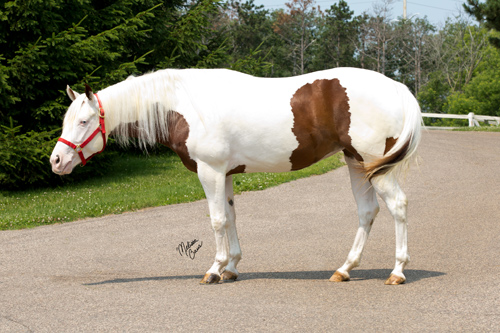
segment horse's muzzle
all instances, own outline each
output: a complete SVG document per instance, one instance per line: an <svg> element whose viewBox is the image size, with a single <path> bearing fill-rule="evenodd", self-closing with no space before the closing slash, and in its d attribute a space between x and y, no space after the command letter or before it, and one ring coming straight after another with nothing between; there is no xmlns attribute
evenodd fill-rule
<svg viewBox="0 0 500 333"><path fill-rule="evenodd" d="M59 153L53 153L50 158L50 162L52 166L52 171L57 174L60 175L70 174L72 172L73 168L71 158L69 160L65 160Z"/></svg>

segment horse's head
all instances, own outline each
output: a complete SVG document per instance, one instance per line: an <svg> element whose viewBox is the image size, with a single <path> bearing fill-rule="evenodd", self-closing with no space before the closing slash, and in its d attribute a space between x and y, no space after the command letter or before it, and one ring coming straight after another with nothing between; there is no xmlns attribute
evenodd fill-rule
<svg viewBox="0 0 500 333"><path fill-rule="evenodd" d="M71 173L74 167L80 163L85 165L87 160L104 149L106 142L106 137L104 123L104 113L98 97L92 91L90 87L86 84L85 94L79 94L75 92L68 86L66 91L72 102L64 118L62 134L53 151L50 160L53 172L57 174L67 174ZM101 135L96 134L101 133Z"/></svg>

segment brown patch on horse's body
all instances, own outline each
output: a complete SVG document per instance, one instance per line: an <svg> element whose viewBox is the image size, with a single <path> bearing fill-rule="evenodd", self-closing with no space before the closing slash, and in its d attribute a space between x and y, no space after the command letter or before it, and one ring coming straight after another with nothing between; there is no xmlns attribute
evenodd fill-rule
<svg viewBox="0 0 500 333"><path fill-rule="evenodd" d="M350 158L352 159L356 159L361 162L363 161L362 157L360 155L358 158L348 150L347 149L343 149L343 152L345 156Z"/></svg>
<svg viewBox="0 0 500 333"><path fill-rule="evenodd" d="M169 147L178 154L186 168L193 172L197 172L197 163L191 159L186 143L189 135L189 125L183 116L176 112L171 112L171 113L168 119L169 123L168 130L168 138L167 142L159 142ZM245 172L246 166L244 165L240 165L227 172L226 176Z"/></svg>
<svg viewBox="0 0 500 333"><path fill-rule="evenodd" d="M303 86L296 91L291 100L292 112L294 116L294 126L292 130L300 144L292 153L290 159L292 166L292 170L299 170L315 163L332 153L343 149L346 153L359 161L363 160L351 143L351 139L348 133L350 125L349 99L338 79L322 79Z"/></svg>
<svg viewBox="0 0 500 333"><path fill-rule="evenodd" d="M408 152L412 138L410 137L399 150L390 155L385 156L372 163L366 164L363 165L368 179L370 179L374 177L383 175L388 172L391 168L393 166L404 159ZM386 143L386 149L388 152L387 146L387 138ZM396 139L394 143L398 140Z"/></svg>
<svg viewBox="0 0 500 333"><path fill-rule="evenodd" d="M387 138L386 141L385 147L384 154L385 155L390 151L397 141L398 140L393 137L389 137L391 138Z"/></svg>
<svg viewBox="0 0 500 333"><path fill-rule="evenodd" d="M233 174L244 173L246 168L246 165L240 165L230 170L226 175L228 176Z"/></svg>

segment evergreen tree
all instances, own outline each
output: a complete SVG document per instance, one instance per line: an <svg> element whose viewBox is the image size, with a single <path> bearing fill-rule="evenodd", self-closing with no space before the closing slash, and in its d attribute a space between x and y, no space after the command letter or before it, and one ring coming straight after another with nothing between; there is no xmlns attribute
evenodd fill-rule
<svg viewBox="0 0 500 333"><path fill-rule="evenodd" d="M42 131L59 127L64 113L69 103L64 91L68 83L78 90L83 88L83 83L88 83L96 90L123 80L129 75L167 66L175 67L216 66L220 61L212 53L218 49L220 41L215 42L209 25L210 15L218 10L217 0L200 0L189 6L186 0L173 0L166 2L159 0L53 0L49 1L35 0L1 1L0 6L0 71L0 124L7 125L11 116L15 125L23 125L23 131L33 130Z"/></svg>
<svg viewBox="0 0 500 333"><path fill-rule="evenodd" d="M199 0L194 2L186 0L22 0L10 1L0 0L0 188L22 188L35 184L60 183L61 179L52 174L46 163L57 138L63 115L69 104L65 91L67 83L77 90L83 90L84 83L89 83L96 91L124 79L129 75L167 66L184 67L216 67L227 57L222 51L220 38L215 33L210 22L219 9L218 0ZM96 158L91 165L98 165L110 155L106 154ZM91 167L84 168L94 174L99 172Z"/></svg>
<svg viewBox="0 0 500 333"><path fill-rule="evenodd" d="M463 4L465 11L470 14L474 16L479 22L484 23L486 28L495 30L500 32L500 1L496 0L487 0L484 2L480 3L479 0L467 0L467 4ZM491 44L500 49L500 37L496 36L490 36L489 39Z"/></svg>
<svg viewBox="0 0 500 333"><path fill-rule="evenodd" d="M232 1L228 3L222 16L218 21L218 29L225 37L224 41L227 48L228 57L226 62L223 67L227 67L231 69L258 76L270 76L271 65L267 60L275 45L275 40L272 35L272 22L269 16L269 11L264 9L262 5L259 6L255 5L254 0L248 0L244 2Z"/></svg>
<svg viewBox="0 0 500 333"><path fill-rule="evenodd" d="M264 43L267 42L272 31L271 21L268 17L269 11L265 10L263 6L256 6L253 0L248 0L243 3L235 1L231 1L230 8L234 14L234 20L231 21L228 28L228 32L232 40L231 42L232 52L235 56L241 57L245 57Z"/></svg>

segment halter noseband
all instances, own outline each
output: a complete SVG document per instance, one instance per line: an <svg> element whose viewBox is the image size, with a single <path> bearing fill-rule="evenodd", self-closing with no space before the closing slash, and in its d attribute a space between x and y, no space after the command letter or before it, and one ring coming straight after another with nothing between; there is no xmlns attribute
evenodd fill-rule
<svg viewBox="0 0 500 333"><path fill-rule="evenodd" d="M104 110L101 102L97 94L93 94L97 99L99 106L99 125L97 129L80 145L76 145L69 141L61 137L57 140L69 146L77 152L80 157L83 167L87 162L87 161L104 150L106 146L105 123L105 119ZM82 149L89 143L90 143L99 132L101 132L103 140L103 146L101 151L95 153L86 159L85 158Z"/></svg>

